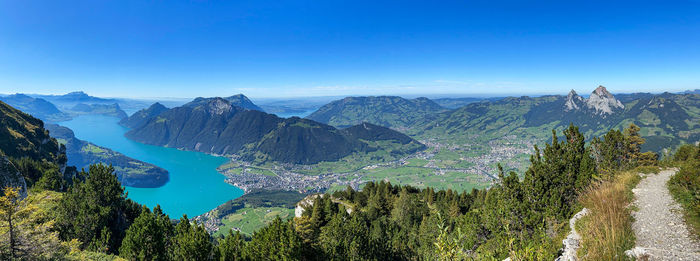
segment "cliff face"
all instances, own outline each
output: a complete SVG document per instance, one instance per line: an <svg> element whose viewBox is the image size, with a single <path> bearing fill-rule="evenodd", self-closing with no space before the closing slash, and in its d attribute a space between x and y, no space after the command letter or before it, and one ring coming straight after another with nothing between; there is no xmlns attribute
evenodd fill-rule
<svg viewBox="0 0 700 261"><path fill-rule="evenodd" d="M588 108L594 110L598 114L611 114L617 109L623 109L624 105L618 100L603 86L599 86L599 87L595 89L588 99L586 101Z"/></svg>

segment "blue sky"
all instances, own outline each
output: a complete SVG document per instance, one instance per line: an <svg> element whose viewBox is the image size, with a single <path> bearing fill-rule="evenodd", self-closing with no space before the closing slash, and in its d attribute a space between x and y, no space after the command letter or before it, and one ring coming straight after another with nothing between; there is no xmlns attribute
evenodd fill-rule
<svg viewBox="0 0 700 261"><path fill-rule="evenodd" d="M117 97L175 97L220 96L243 93L252 97L289 97L296 96L456 94L463 96L482 94L510 95L566 92L571 88L586 94L602 83L614 92L653 91L675 91L700 88L700 1L692 1L489 1L150 1L142 0L94 1L22 1L0 0L0 93L63 93L80 89L94 95Z"/></svg>

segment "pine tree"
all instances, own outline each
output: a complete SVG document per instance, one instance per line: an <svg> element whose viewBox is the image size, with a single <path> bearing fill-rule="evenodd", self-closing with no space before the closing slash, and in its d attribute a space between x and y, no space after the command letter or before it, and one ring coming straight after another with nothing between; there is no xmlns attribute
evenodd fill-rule
<svg viewBox="0 0 700 261"><path fill-rule="evenodd" d="M243 258L245 243L241 234L237 231L235 234L231 231L229 231L228 235L218 241L219 261L238 261L243 260Z"/></svg>
<svg viewBox="0 0 700 261"><path fill-rule="evenodd" d="M87 176L84 182L75 180L73 185L64 196L59 205L57 216L57 224L61 236L63 240L77 239L82 243L82 247L86 247L93 241L106 238L104 237L110 234L109 242L104 242L107 246L107 252L112 252L120 245L121 239L115 236L121 234L128 222L123 219L124 209L126 202L126 196L123 188L113 173L113 167L100 164L89 166L89 172L83 175ZM104 228L110 231L103 232Z"/></svg>
<svg viewBox="0 0 700 261"><path fill-rule="evenodd" d="M646 142L641 136L639 132L640 128L634 124L630 124L628 128L624 130L624 134L626 143L626 150L627 150L626 154L628 163L632 166L636 166L637 160L639 159L641 152L641 146Z"/></svg>
<svg viewBox="0 0 700 261"><path fill-rule="evenodd" d="M194 224L190 224L190 222L186 215L183 215L175 229L175 235L173 239L173 243L171 248L172 260L211 260L213 257L213 246L210 240L210 236L203 226L199 225L195 222Z"/></svg>
<svg viewBox="0 0 700 261"><path fill-rule="evenodd" d="M300 260L304 245L302 239L295 231L292 222L283 221L278 217L265 227L254 233L251 240L246 247L246 257L252 260Z"/></svg>
<svg viewBox="0 0 700 261"><path fill-rule="evenodd" d="M141 213L131 226L127 229L125 237L120 248L120 256L130 260L167 260L167 232L171 224L164 224L156 213L152 213L148 208L144 206Z"/></svg>

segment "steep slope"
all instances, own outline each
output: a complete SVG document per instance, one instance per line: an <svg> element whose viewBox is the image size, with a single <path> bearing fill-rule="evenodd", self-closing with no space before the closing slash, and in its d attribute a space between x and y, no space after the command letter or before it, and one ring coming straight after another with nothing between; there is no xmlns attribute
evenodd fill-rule
<svg viewBox="0 0 700 261"><path fill-rule="evenodd" d="M69 115L61 111L53 104L41 98L35 98L22 94L15 94L3 97L0 97L0 101L2 101L37 118L47 121L55 122L68 120L72 119Z"/></svg>
<svg viewBox="0 0 700 261"><path fill-rule="evenodd" d="M12 187L16 188L19 187L21 196L23 198L27 196L27 185L25 179L13 164L7 156L4 156L0 151L0 192L4 191L5 187Z"/></svg>
<svg viewBox="0 0 700 261"><path fill-rule="evenodd" d="M65 178L68 178L75 173L67 171L65 167L66 162L65 147L59 145L57 141L49 136L49 132L45 130L43 122L0 101L0 192L6 186L22 187L22 195L26 196L27 183L33 180L35 181L44 173L20 173L10 160L26 158L37 162L41 162L52 165L63 172Z"/></svg>
<svg viewBox="0 0 700 261"><path fill-rule="evenodd" d="M233 105L225 98L197 98L193 102L166 111L148 120L145 124L133 129L126 134L128 138L144 143L215 154L238 155L246 160L287 162L288 163L311 164L323 161L334 161L355 152L364 152L378 149L371 144L336 128L320 123L296 117L285 119L255 110L249 110ZM398 150L405 154L414 149L416 142L410 146L406 146L406 151ZM394 135L400 138L400 133Z"/></svg>
<svg viewBox="0 0 700 261"><path fill-rule="evenodd" d="M694 142L700 140L700 94L673 94L667 93L655 95L647 94L625 95L625 103L617 99L603 87L599 87L587 99L580 96L573 91L566 96L518 97L511 97L496 101L486 101L469 104L459 109L442 113L431 119L421 120L411 132L416 135L438 136L443 135L465 135L474 134L498 137L514 135L544 139L548 134L547 129L561 128L571 123L575 124L589 137L601 134L612 128L621 128L633 123L642 128L642 134L647 141L642 149L657 151L674 146L682 142Z"/></svg>
<svg viewBox="0 0 700 261"><path fill-rule="evenodd" d="M132 115L126 118L124 118L118 123L121 125L130 128L137 128L143 125L149 120L168 110L168 108L161 104L157 102L148 108L138 111Z"/></svg>
<svg viewBox="0 0 700 261"><path fill-rule="evenodd" d="M412 126L415 122L428 116L446 110L430 99L425 98L407 99L396 96L371 96L367 97L349 97L326 104L315 112L305 118L338 127L347 127L365 122L393 128L407 128Z"/></svg>
<svg viewBox="0 0 700 261"><path fill-rule="evenodd" d="M37 160L44 160L60 164L65 163L66 159L57 141L49 136L49 132L44 129L44 123L40 120L33 117L10 106L3 102L0 102L0 150L6 155L12 157L28 157Z"/></svg>
<svg viewBox="0 0 700 261"><path fill-rule="evenodd" d="M107 148L98 146L92 143L78 139L74 135L73 131L65 127L53 124L47 124L46 129L50 131L52 137L56 138L61 143L65 145L69 165L87 169L88 165L101 163L111 165L115 168L115 174L122 184L126 186L152 188L162 186L168 182L169 178L169 174L166 170L149 163L143 162L126 156L120 153Z"/></svg>

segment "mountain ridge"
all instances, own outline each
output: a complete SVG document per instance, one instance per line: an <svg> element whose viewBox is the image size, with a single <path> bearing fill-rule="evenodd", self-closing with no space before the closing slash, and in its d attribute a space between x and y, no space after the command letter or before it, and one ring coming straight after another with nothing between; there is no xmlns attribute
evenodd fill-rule
<svg viewBox="0 0 700 261"><path fill-rule="evenodd" d="M387 127L400 129L409 127L417 121L431 114L447 110L430 99L423 97L412 99L407 99L397 96L361 96L359 97L349 97L331 102L323 106L305 118L338 127L349 127L366 122Z"/></svg>
<svg viewBox="0 0 700 261"><path fill-rule="evenodd" d="M147 120L146 123L126 133L127 138L143 143L191 150L220 155L236 155L245 160L262 161L274 161L299 164L312 164L324 161L333 161L356 152L367 152L378 148L372 145L373 140L363 141L340 129L310 120L294 117L286 119L255 110L250 110L233 105L225 98L213 98L205 99L197 98L193 102L167 110ZM400 138L402 134L396 134L397 142L407 150L398 153L412 153L418 148L424 148L422 144L410 138L412 142L405 143L405 138Z"/></svg>

